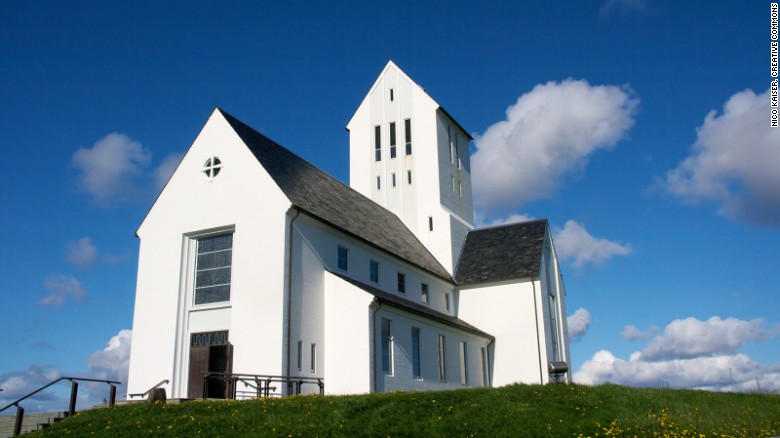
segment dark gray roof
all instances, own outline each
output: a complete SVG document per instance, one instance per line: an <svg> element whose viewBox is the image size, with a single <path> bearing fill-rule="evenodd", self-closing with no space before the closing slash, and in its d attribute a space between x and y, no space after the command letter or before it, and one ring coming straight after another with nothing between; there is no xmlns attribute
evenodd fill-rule
<svg viewBox="0 0 780 438"><path fill-rule="evenodd" d="M467 234L456 271L456 281L461 285L466 285L532 277L538 277L540 268L543 244L548 225L546 219L542 219L515 224L472 230Z"/></svg>
<svg viewBox="0 0 780 438"><path fill-rule="evenodd" d="M455 317L435 310L425 305L416 303L366 284L345 276L337 272L327 271L340 278L373 295L377 301L400 309L432 319L449 326L495 340L494 336L487 333Z"/></svg>
<svg viewBox="0 0 780 438"><path fill-rule="evenodd" d="M220 109L220 112L295 207L310 215L362 241L379 248L428 272L453 284L454 280L449 273L403 223L396 215L329 175Z"/></svg>

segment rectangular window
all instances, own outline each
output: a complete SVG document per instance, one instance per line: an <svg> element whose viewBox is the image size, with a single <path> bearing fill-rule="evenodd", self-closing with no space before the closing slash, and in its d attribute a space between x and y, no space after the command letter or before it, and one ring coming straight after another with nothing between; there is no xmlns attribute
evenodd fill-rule
<svg viewBox="0 0 780 438"><path fill-rule="evenodd" d="M405 155L412 155L412 144L411 123L411 119L405 119L405 143L406 147L405 148Z"/></svg>
<svg viewBox="0 0 780 438"><path fill-rule="evenodd" d="M303 352L302 353L303 347L303 341L298 341L297 350L297 365L298 371L302 371L302 366L303 360L302 356Z"/></svg>
<svg viewBox="0 0 780 438"><path fill-rule="evenodd" d="M445 293L444 295L445 301L445 308L447 312L450 312L450 295L449 293Z"/></svg>
<svg viewBox="0 0 780 438"><path fill-rule="evenodd" d="M443 381L446 380L446 349L445 343L446 339L445 336L440 334L438 337L438 360L439 380Z"/></svg>
<svg viewBox="0 0 780 438"><path fill-rule="evenodd" d="M392 187L396 187L396 174L394 173L392 173Z"/></svg>
<svg viewBox="0 0 780 438"><path fill-rule="evenodd" d="M459 196L461 197L463 196L462 183L460 180L458 183L458 188Z"/></svg>
<svg viewBox="0 0 780 438"><path fill-rule="evenodd" d="M451 176L451 187L453 192L455 192L456 189L455 180L454 176Z"/></svg>
<svg viewBox="0 0 780 438"><path fill-rule="evenodd" d="M380 160L381 162L381 127L377 125L376 127L375 125L375 145L374 143L375 151L375 161L379 162Z"/></svg>
<svg viewBox="0 0 780 438"><path fill-rule="evenodd" d="M397 275L397 286L398 292L403 293L405 293L405 274L399 272Z"/></svg>
<svg viewBox="0 0 780 438"><path fill-rule="evenodd" d="M381 190L381 180L380 176L377 176L376 179L376 186L377 190Z"/></svg>
<svg viewBox="0 0 780 438"><path fill-rule="evenodd" d="M429 216L428 221L429 227L429 231L433 231L433 217L431 216Z"/></svg>
<svg viewBox="0 0 780 438"><path fill-rule="evenodd" d="M409 170L407 172L407 180L409 185L413 184L412 183L412 172L413 171Z"/></svg>
<svg viewBox="0 0 780 438"><path fill-rule="evenodd" d="M311 373L316 373L316 356L317 358L316 351L316 344L312 342L311 347L310 368Z"/></svg>
<svg viewBox="0 0 780 438"><path fill-rule="evenodd" d="M421 378L420 349L420 329L416 327L412 327L412 354L413 376L415 378Z"/></svg>
<svg viewBox="0 0 780 438"><path fill-rule="evenodd" d="M391 122L389 126L390 128L390 157L391 159L396 158L396 124L395 122Z"/></svg>
<svg viewBox="0 0 780 438"><path fill-rule="evenodd" d="M468 385L468 365L467 344L465 341L460 341L460 351L461 373L461 385Z"/></svg>
<svg viewBox="0 0 780 438"><path fill-rule="evenodd" d="M421 286L421 299L424 303L428 303L429 301L428 291L429 287L428 284L422 283Z"/></svg>
<svg viewBox="0 0 780 438"><path fill-rule="evenodd" d="M456 159L458 169L462 168L461 167L461 164L458 146L458 136L457 131L455 131L454 140L454 147L455 161Z"/></svg>
<svg viewBox="0 0 780 438"><path fill-rule="evenodd" d="M348 271L349 263L349 250L342 246L338 246L338 268L344 271Z"/></svg>
<svg viewBox="0 0 780 438"><path fill-rule="evenodd" d="M194 300L195 305L229 301L230 297L233 233L223 235L200 238L197 243L196 274Z"/></svg>
<svg viewBox="0 0 780 438"><path fill-rule="evenodd" d="M488 356L488 352L487 348L483 347L481 349L481 354L482 372L483 386L488 387L490 379L489 378Z"/></svg>
<svg viewBox="0 0 780 438"><path fill-rule="evenodd" d="M389 93L390 101L393 102L394 100L394 89L392 88L389 89Z"/></svg>
<svg viewBox="0 0 780 438"><path fill-rule="evenodd" d="M370 278L371 282L376 283L378 283L379 277L379 264L378 262L374 260L370 260Z"/></svg>
<svg viewBox="0 0 780 438"><path fill-rule="evenodd" d="M382 365L382 370L384 373L393 374L392 365L393 360L392 355L393 346L392 329L392 321L386 318L381 318L381 343Z"/></svg>

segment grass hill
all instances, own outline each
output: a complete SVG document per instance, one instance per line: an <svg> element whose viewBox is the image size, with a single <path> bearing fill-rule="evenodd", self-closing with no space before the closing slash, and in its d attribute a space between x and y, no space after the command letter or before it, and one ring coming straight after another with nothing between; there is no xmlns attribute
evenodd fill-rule
<svg viewBox="0 0 780 438"><path fill-rule="evenodd" d="M351 396L299 396L238 401L196 401L180 404L153 404L147 403L86 411L29 437L69 436L122 437L148 436L173 437L191 436L226 437L256 436L311 437L367 436L484 437L600 437L619 436L634 437L764 437L780 435L780 395L716 393L689 390L641 389L610 385L591 387L575 385L515 385L501 388L468 389L438 392L404 392Z"/></svg>

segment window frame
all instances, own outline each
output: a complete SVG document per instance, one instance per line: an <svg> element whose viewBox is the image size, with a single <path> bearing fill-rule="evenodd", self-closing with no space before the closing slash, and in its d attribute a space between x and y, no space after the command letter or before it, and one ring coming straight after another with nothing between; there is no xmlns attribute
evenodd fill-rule
<svg viewBox="0 0 780 438"><path fill-rule="evenodd" d="M427 304L429 304L430 297L429 294L429 285L425 283L421 283L421 301Z"/></svg>
<svg viewBox="0 0 780 438"><path fill-rule="evenodd" d="M193 236L189 237L194 243L193 275L192 280L193 281L191 302L192 306L225 305L230 303L232 289L233 253L235 238L235 233L233 229ZM211 284L201 285L201 278L205 279L207 275L198 275L210 271L224 270L227 269L227 283ZM229 252L227 264L214 267L200 268L199 264L209 256ZM218 298L213 300L199 300L199 291L211 288L223 288L227 287L226 297L223 299ZM229 248L222 248L210 251L200 251L204 248L203 243L208 240L221 238L230 236Z"/></svg>
<svg viewBox="0 0 780 438"><path fill-rule="evenodd" d="M389 138L390 150L390 159L394 159L397 158L397 145L396 126L396 122L389 122L389 132L390 140Z"/></svg>
<svg viewBox="0 0 780 438"><path fill-rule="evenodd" d="M374 144L375 156L374 158L375 162L381 162L381 125L375 125L374 130Z"/></svg>
<svg viewBox="0 0 780 438"><path fill-rule="evenodd" d="M412 145L411 124L411 120L408 118L404 120L405 134L405 155L412 155Z"/></svg>
<svg viewBox="0 0 780 438"><path fill-rule="evenodd" d="M393 375L393 345L392 324L392 320L388 318L382 317L380 320L380 331L381 353L381 366L382 372L388 375Z"/></svg>
<svg viewBox="0 0 780 438"><path fill-rule="evenodd" d="M370 281L376 284L379 284L379 268L380 264L377 260L370 259L370 271L369 273L370 277Z"/></svg>
<svg viewBox="0 0 780 438"><path fill-rule="evenodd" d="M460 341L459 344L461 368L461 384L465 386L469 386L468 369L468 345L466 341Z"/></svg>
<svg viewBox="0 0 780 438"><path fill-rule="evenodd" d="M413 326L411 327L412 334L412 370L413 378L420 380L422 379L421 364L420 337L420 328Z"/></svg>
<svg viewBox="0 0 780 438"><path fill-rule="evenodd" d="M337 260L337 265L338 269L343 270L341 271L349 272L349 252L350 254L349 248L345 247L341 245L338 245Z"/></svg>
<svg viewBox="0 0 780 438"><path fill-rule="evenodd" d="M402 294L406 294L406 274L398 271L397 276L397 291Z"/></svg>
<svg viewBox="0 0 780 438"><path fill-rule="evenodd" d="M439 380L446 383L446 336L442 334L438 334L438 372Z"/></svg>

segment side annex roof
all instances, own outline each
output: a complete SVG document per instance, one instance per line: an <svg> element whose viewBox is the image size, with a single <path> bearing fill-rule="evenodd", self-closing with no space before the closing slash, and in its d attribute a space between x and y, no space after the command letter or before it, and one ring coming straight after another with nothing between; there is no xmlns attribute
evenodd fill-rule
<svg viewBox="0 0 780 438"><path fill-rule="evenodd" d="M467 332L494 339L495 337L456 317L439 312L428 306L416 303L399 297L336 272L328 270L328 272L374 296L376 301L395 307L408 312L413 313L427 317L444 324Z"/></svg>
<svg viewBox="0 0 780 438"><path fill-rule="evenodd" d="M548 229L548 224L546 219L531 221L469 231L465 240L455 275L457 283L462 286L515 279L534 277L539 275L544 240Z"/></svg>
<svg viewBox="0 0 780 438"><path fill-rule="evenodd" d="M260 133L218 108L216 109L222 115L294 206L306 213L362 241L379 248L428 272L444 280L454 284L454 280L449 273L403 223L397 216Z"/></svg>

